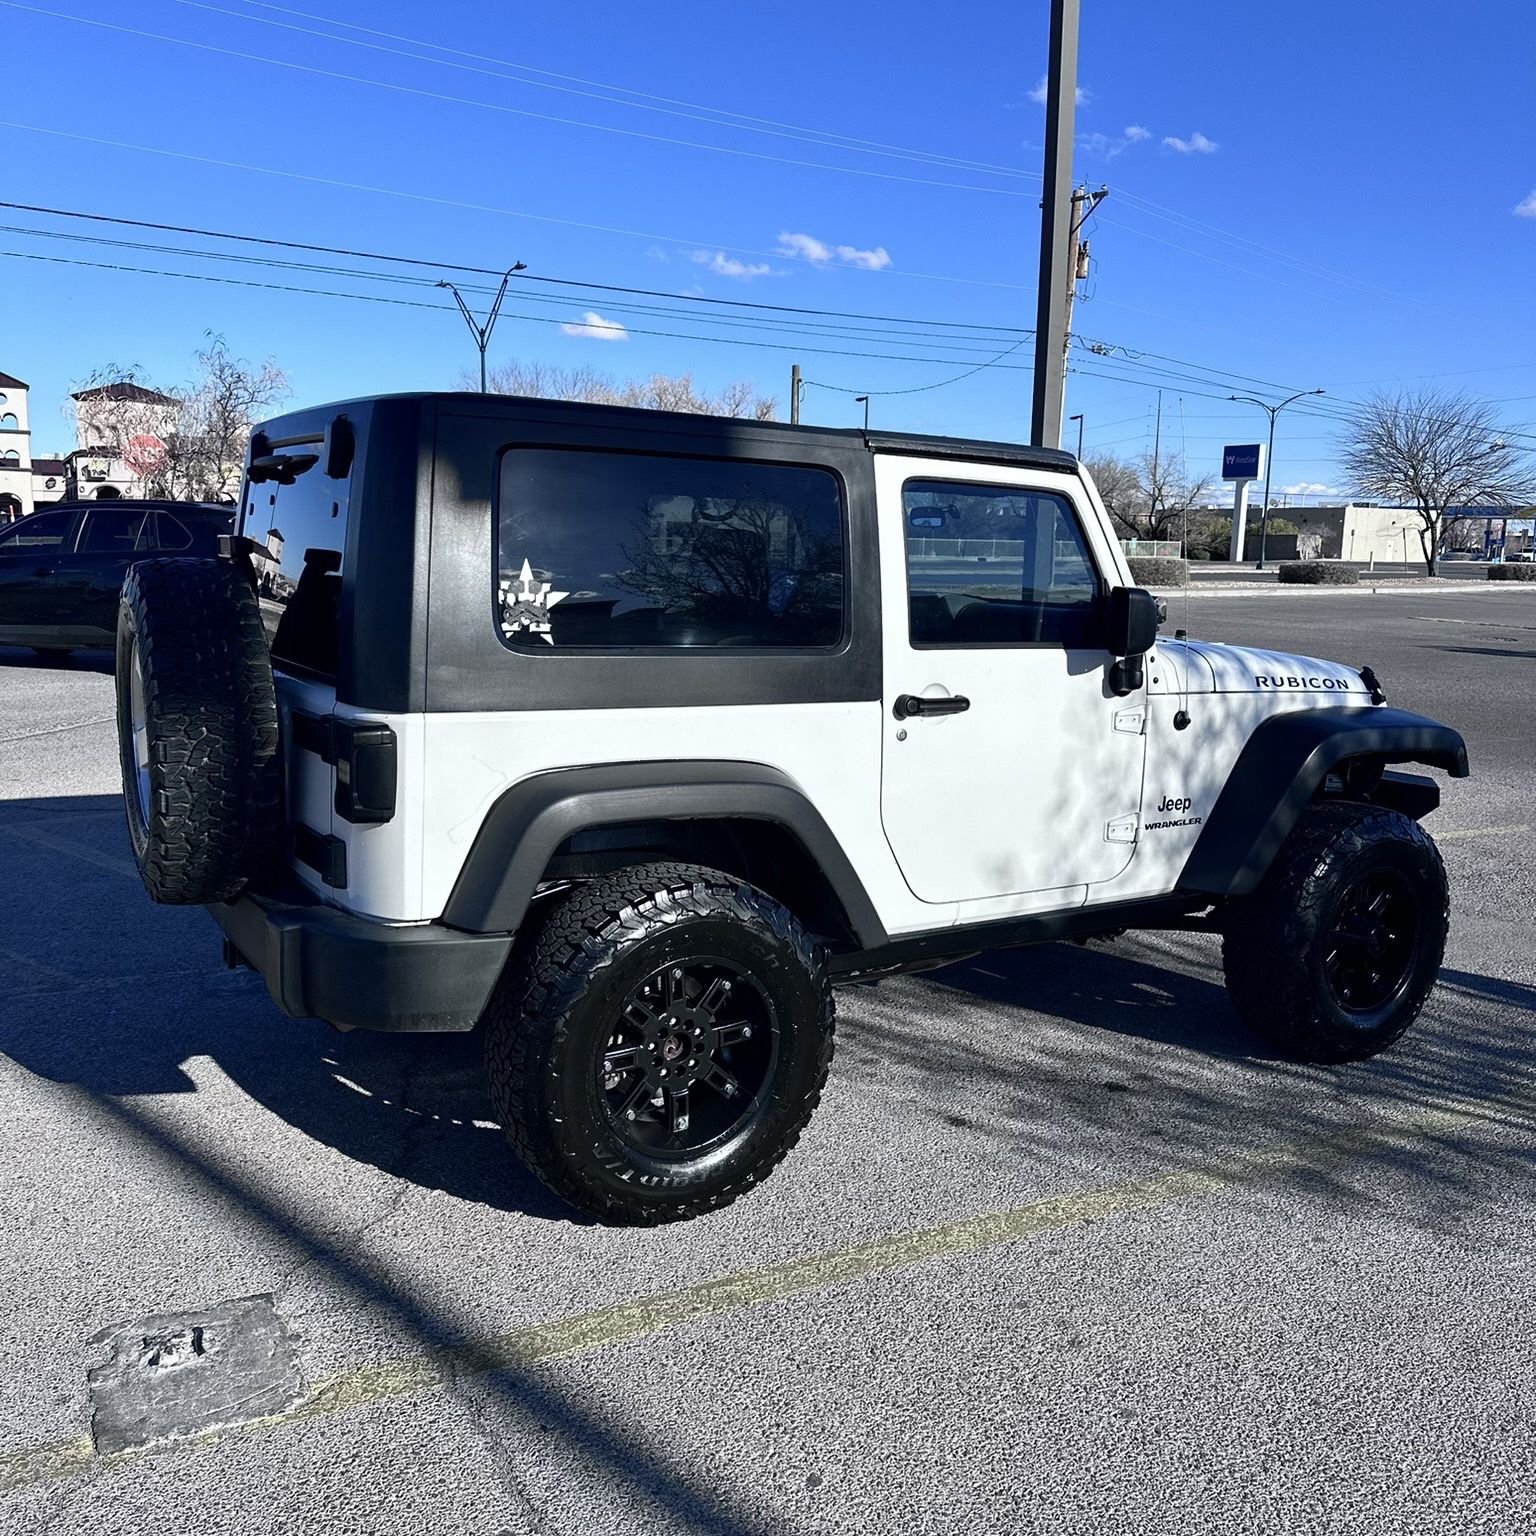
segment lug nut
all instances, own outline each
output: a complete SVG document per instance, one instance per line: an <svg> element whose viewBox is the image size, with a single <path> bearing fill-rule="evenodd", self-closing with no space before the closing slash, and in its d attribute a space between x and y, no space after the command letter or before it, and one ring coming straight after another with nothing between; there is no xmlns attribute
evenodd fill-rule
<svg viewBox="0 0 1536 1536"><path fill-rule="evenodd" d="M625 1112L627 1120L632 1121L636 1119L636 1112L632 1109Z"/></svg>
<svg viewBox="0 0 1536 1536"><path fill-rule="evenodd" d="M741 1032L741 1038L746 1039L750 1038L751 1034L751 1025L744 1025Z"/></svg>
<svg viewBox="0 0 1536 1536"><path fill-rule="evenodd" d="M665 1067L661 1067L658 1073L658 1077L665 1079L668 1075L668 1069Z"/></svg>
<svg viewBox="0 0 1536 1536"><path fill-rule="evenodd" d="M689 1116L685 1114L677 1117L676 1124L676 1128L679 1132L687 1130L689 1125Z"/></svg>

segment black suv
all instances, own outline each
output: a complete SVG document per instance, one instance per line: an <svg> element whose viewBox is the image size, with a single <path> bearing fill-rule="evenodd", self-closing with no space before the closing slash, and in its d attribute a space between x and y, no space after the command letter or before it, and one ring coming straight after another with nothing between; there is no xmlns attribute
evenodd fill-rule
<svg viewBox="0 0 1536 1536"><path fill-rule="evenodd" d="M218 535L230 531L234 508L200 503L116 499L53 505L0 529L0 644L27 645L41 652L62 653L81 647L111 647L115 642L118 595L130 563L153 554L215 557Z"/></svg>

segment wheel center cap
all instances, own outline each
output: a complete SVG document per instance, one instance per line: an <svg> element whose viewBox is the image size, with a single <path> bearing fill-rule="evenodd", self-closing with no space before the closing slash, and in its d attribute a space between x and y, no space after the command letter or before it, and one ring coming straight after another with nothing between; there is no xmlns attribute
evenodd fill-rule
<svg viewBox="0 0 1536 1536"><path fill-rule="evenodd" d="M675 1061L684 1054L686 1047L686 1042L680 1037L676 1035L669 1035L662 1044L661 1053L664 1060L668 1062Z"/></svg>

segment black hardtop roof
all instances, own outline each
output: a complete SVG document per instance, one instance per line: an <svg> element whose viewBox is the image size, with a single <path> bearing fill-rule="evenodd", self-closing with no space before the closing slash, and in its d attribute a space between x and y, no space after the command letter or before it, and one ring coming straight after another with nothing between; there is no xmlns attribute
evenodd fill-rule
<svg viewBox="0 0 1536 1536"><path fill-rule="evenodd" d="M587 420L594 424L635 425L638 419L650 419L663 429L684 432L708 424L715 427L728 426L745 439L757 434L834 440L844 444L861 443L872 452L1027 466L1069 472L1077 470L1076 456L1064 450L1011 443L946 436L806 425L519 396L462 392L403 392L394 394L356 398L297 410L261 424L259 428L274 444L286 437L319 432L332 416L381 402L409 403L480 415L527 415L532 411L547 419Z"/></svg>

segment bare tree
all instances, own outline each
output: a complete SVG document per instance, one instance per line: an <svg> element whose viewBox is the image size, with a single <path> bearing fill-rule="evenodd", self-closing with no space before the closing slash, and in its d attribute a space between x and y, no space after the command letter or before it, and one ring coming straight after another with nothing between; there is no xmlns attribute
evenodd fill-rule
<svg viewBox="0 0 1536 1536"><path fill-rule="evenodd" d="M1191 477L1187 472L1181 454L1158 454L1148 451L1132 461L1108 455L1088 460L1088 466L1113 521L1126 537L1150 540L1181 538L1185 515L1208 498L1211 484L1210 476Z"/></svg>
<svg viewBox="0 0 1536 1536"><path fill-rule="evenodd" d="M257 366L232 356L223 337L209 332L206 346L195 354L196 374L188 384L170 389L153 386L139 366L110 365L94 371L78 383L72 395L80 447L100 448L105 456L120 460L132 478L134 491L145 496L195 500L227 500L237 484L249 434L254 424L290 392L286 377L271 359Z"/></svg>
<svg viewBox="0 0 1536 1536"><path fill-rule="evenodd" d="M536 361L517 361L491 369L488 380L490 392L494 393L763 420L777 419L778 404L776 398L760 395L749 381L737 380L715 395L697 388L691 373L672 376L656 373L645 379L618 381L589 367L563 368ZM465 372L460 381L467 390L475 387L478 379Z"/></svg>
<svg viewBox="0 0 1536 1536"><path fill-rule="evenodd" d="M1116 527L1127 537L1135 537L1144 504L1139 476L1135 465L1113 455L1106 454L1090 458L1085 462Z"/></svg>
<svg viewBox="0 0 1536 1536"><path fill-rule="evenodd" d="M1357 496L1413 506L1421 519L1418 534L1428 575L1435 576L1439 542L1454 534L1457 518L1448 509L1472 505L1519 509L1531 502L1536 480L1529 458L1506 440L1492 405L1469 396L1425 387L1375 395L1352 416L1341 443L1340 466Z"/></svg>

